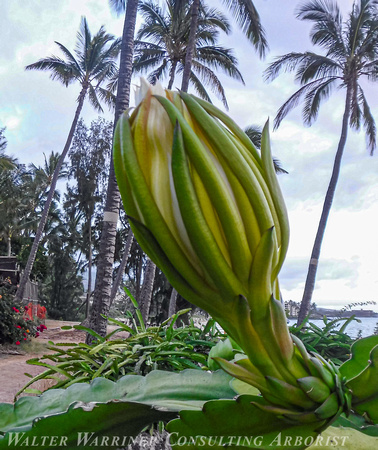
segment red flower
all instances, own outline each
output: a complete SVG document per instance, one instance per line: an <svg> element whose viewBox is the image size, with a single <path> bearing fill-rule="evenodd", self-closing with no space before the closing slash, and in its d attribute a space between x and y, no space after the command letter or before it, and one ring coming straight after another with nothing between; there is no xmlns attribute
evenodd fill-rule
<svg viewBox="0 0 378 450"><path fill-rule="evenodd" d="M23 328L19 325L17 325L16 328L20 329Z"/></svg>
<svg viewBox="0 0 378 450"><path fill-rule="evenodd" d="M38 337L39 336L39 332L36 332L35 338L36 337Z"/></svg>
<svg viewBox="0 0 378 450"><path fill-rule="evenodd" d="M28 339L26 337L22 340L26 341Z"/></svg>
<svg viewBox="0 0 378 450"><path fill-rule="evenodd" d="M24 307L25 311L28 311L28 307L26 306Z"/></svg>
<svg viewBox="0 0 378 450"><path fill-rule="evenodd" d="M25 336L27 336L27 334L25 333L22 334Z"/></svg>
<svg viewBox="0 0 378 450"><path fill-rule="evenodd" d="M18 341L17 340L16 345L20 345L20 341Z"/></svg>

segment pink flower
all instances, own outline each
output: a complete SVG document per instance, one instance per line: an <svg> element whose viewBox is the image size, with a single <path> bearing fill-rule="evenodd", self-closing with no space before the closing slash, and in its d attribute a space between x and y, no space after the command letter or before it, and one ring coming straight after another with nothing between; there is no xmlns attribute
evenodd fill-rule
<svg viewBox="0 0 378 450"><path fill-rule="evenodd" d="M36 332L35 338L36 337L38 337L39 336L39 332Z"/></svg>

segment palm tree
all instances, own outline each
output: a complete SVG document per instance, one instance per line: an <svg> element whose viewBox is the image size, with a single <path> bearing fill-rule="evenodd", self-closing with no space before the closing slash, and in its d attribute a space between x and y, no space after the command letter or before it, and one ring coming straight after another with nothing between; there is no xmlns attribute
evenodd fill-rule
<svg viewBox="0 0 378 450"><path fill-rule="evenodd" d="M107 319L103 318L108 314L111 301L113 267L117 229L117 225L119 214L120 196L115 176L113 161L111 157L109 178L105 206L99 251L93 302L90 318L89 326L102 336L105 336L107 331ZM134 47L134 38L138 4L138 0L109 0L110 6L119 14L126 10L122 37L119 70L115 108L115 113L114 126L116 126L118 120L121 115L129 106ZM87 338L87 342L91 342L92 338L88 333Z"/></svg>
<svg viewBox="0 0 378 450"><path fill-rule="evenodd" d="M262 27L258 13L252 1L250 0L222 0L231 12L235 18L238 24L247 37L252 43L258 52L260 57L263 57L268 47L263 27ZM196 35L200 17L199 13L201 0L193 0L191 3L191 14L190 33L188 39L187 51L186 56L181 88L184 92L188 91L192 62L196 52ZM188 3L188 0L177 0L178 7L182 7L182 3Z"/></svg>
<svg viewBox="0 0 378 450"><path fill-rule="evenodd" d="M266 75L269 80L274 79L282 70L291 71L296 70L296 78L302 86L279 109L275 122L276 129L288 113L304 98L303 119L306 124L310 125L316 120L321 102L329 97L333 89L337 87L345 89L345 107L343 116L341 134L336 154L331 178L326 195L310 261L304 292L297 324L302 322L309 312L314 288L321 246L339 175L341 161L347 138L348 127L359 130L362 122L366 134L368 147L372 155L376 145L376 125L360 82L362 77L375 82L378 76L378 12L376 0L361 0L354 2L352 9L347 21L343 22L339 8L334 0L313 0L298 9L298 19L313 21L314 25L310 34L313 42L326 50L326 54L322 55L311 52L299 53L290 53L280 57L267 68Z"/></svg>
<svg viewBox="0 0 378 450"><path fill-rule="evenodd" d="M0 170L10 170L14 168L15 168L17 161L13 158L5 154L5 150L7 145L7 141L4 135L5 128L0 128Z"/></svg>
<svg viewBox="0 0 378 450"><path fill-rule="evenodd" d="M77 44L74 52L76 57L63 45L57 42L56 43L64 55L65 59L54 56L44 58L33 64L26 66L26 70L35 70L50 71L52 80L58 80L66 86L78 80L81 86L81 91L77 99L78 103L72 124L63 150L51 181L50 189L33 243L28 260L17 291L16 300L21 301L25 286L31 272L39 244L41 240L61 167L68 152L84 102L87 96L90 102L95 109L102 112L100 100L109 101L106 90L102 88L101 84L112 76L117 71L115 60L120 50L120 40L111 35L106 33L103 26L92 38L86 19L82 18L80 29L77 35Z"/></svg>
<svg viewBox="0 0 378 450"><path fill-rule="evenodd" d="M140 9L144 22L137 33L135 45L134 72L139 73L150 72L148 79L152 84L164 77L169 77L167 89L172 89L176 74L183 72L184 68L191 22L191 10L186 3L181 9L176 11L177 0L165 0L165 9L151 1L141 2ZM198 26L196 36L196 53L192 61L190 76L190 80L199 95L210 102L210 98L203 84L208 84L221 99L227 108L227 104L223 87L214 70L221 69L228 75L243 82L243 78L236 66L237 62L230 49L216 45L220 30L228 34L231 28L227 19L220 11L202 6L199 11Z"/></svg>

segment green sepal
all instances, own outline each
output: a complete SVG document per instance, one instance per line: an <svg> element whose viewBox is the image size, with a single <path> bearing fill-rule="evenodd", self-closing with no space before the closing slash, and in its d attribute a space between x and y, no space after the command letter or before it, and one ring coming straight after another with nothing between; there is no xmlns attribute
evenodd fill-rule
<svg viewBox="0 0 378 450"><path fill-rule="evenodd" d="M271 391L272 395L276 396L280 399L284 400L288 406L292 405L300 407L305 409L309 409L314 408L315 404L301 389L283 381L272 377L266 377L267 384Z"/></svg>
<svg viewBox="0 0 378 450"><path fill-rule="evenodd" d="M287 212L283 197L277 178L272 158L269 133L269 121L267 121L262 131L261 146L261 153L262 163L264 170L264 176L270 191L279 222L280 230L280 250L278 262L272 273L272 280L276 279L285 259L289 243L289 224Z"/></svg>
<svg viewBox="0 0 378 450"><path fill-rule="evenodd" d="M207 287L202 278L184 252L170 230L154 200L141 168L134 148L132 132L127 116L122 115L117 124L115 141L114 142L114 155L116 159L116 168L117 179L122 180L122 176L126 176L128 182L132 189L122 196L126 206L131 204L132 210L132 214L136 213L135 218L143 222L147 228L153 230L153 234L166 254L173 258L172 264L176 267L178 272L184 274L191 286L206 297L206 289L211 296L212 291ZM127 199L127 195L130 195L134 200L143 216L143 221L132 205L131 201ZM130 210L126 207L126 212L130 215Z"/></svg>
<svg viewBox="0 0 378 450"><path fill-rule="evenodd" d="M333 392L315 411L316 416L320 419L328 419L335 416L339 412L341 413L343 411L339 411L340 406L338 397L337 393Z"/></svg>
<svg viewBox="0 0 378 450"><path fill-rule="evenodd" d="M320 403L324 402L331 394L331 390L320 378L312 376L301 378L297 380L299 387L305 392L308 397L317 402Z"/></svg>
<svg viewBox="0 0 378 450"><path fill-rule="evenodd" d="M243 261L248 260L248 246L245 235L244 228L234 201L233 196L224 180L219 175L218 170L214 164L213 159L208 151L204 151L204 147L198 137L181 114L169 100L164 97L156 96L157 100L161 103L170 118L173 126L179 121L183 137L186 153L198 173L211 200L213 206L217 213L226 237L229 240L228 245L232 262L239 265ZM235 277L233 292L231 295L246 294L245 289L233 273L229 275ZM237 261L235 255L238 255L239 259Z"/></svg>
<svg viewBox="0 0 378 450"><path fill-rule="evenodd" d="M362 415L366 416L373 424L378 424L378 344L370 351L370 363L365 369L354 378L348 381L346 385L352 392L352 409Z"/></svg>
<svg viewBox="0 0 378 450"><path fill-rule="evenodd" d="M351 355L350 359L345 362L340 366L339 370L342 376L346 378L347 381L352 379L362 372L369 364L370 353L373 348L378 344L378 335L374 335L372 336L356 340L351 347Z"/></svg>
<svg viewBox="0 0 378 450"><path fill-rule="evenodd" d="M238 290L238 282L231 268L225 259L207 223L200 206L192 181L188 159L184 146L184 142L180 126L177 121L174 132L174 139L172 149L172 169L174 184L182 218L191 243L199 258L204 264L215 285L226 295L231 295Z"/></svg>
<svg viewBox="0 0 378 450"><path fill-rule="evenodd" d="M188 300L212 314L217 313L222 304L222 300L218 294L204 285L201 294L206 293L206 296L198 295L197 293L185 278L179 273L166 255L151 231L143 224L135 219L129 216L129 220L132 226L135 235L142 248L143 248L155 264L163 270L170 283ZM210 302L203 301L204 299L211 300Z"/></svg>

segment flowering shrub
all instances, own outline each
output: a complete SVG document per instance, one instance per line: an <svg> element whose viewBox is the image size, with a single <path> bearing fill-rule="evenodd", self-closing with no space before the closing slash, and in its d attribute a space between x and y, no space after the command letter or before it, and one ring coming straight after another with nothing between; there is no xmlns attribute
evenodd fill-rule
<svg viewBox="0 0 378 450"><path fill-rule="evenodd" d="M29 341L31 337L37 336L38 330L41 326L38 327L35 322L24 318L25 307L15 304L13 295L11 295L7 287L0 287L0 344L13 344L20 345L21 343Z"/></svg>

